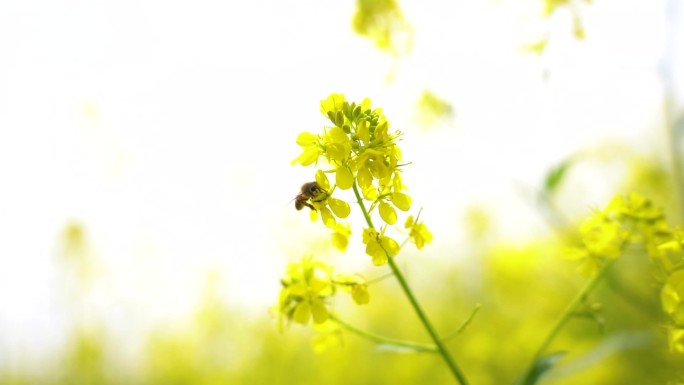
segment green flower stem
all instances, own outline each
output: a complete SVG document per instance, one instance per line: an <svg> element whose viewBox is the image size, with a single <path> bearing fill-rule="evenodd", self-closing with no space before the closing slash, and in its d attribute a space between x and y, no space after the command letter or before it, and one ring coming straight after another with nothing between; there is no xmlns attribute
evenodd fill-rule
<svg viewBox="0 0 684 385"><path fill-rule="evenodd" d="M365 219L367 223L370 228L374 229L374 226L371 219L369 214L366 208L362 198L358 190L358 187L356 181L354 181L353 186L353 190L357 199L357 203L358 203L361 209Z"/></svg>
<svg viewBox="0 0 684 385"><path fill-rule="evenodd" d="M449 368L461 385L468 385L467 380L446 348L444 344L432 325L413 294L406 280L395 262L393 257L388 258L388 263L404 292L428 333L437 347L438 351L445 361Z"/></svg>
<svg viewBox="0 0 684 385"><path fill-rule="evenodd" d="M594 290L597 285L606 274L613 262L609 262L603 266L601 270L585 284L585 285L568 304L558 319L555 324L542 343L533 357L529 366L521 383L526 383L527 379L534 371L537 362L544 354L557 335L572 317L578 305Z"/></svg>
<svg viewBox="0 0 684 385"><path fill-rule="evenodd" d="M676 200L676 204L679 211L680 218L684 218L684 168L682 164L684 161L681 151L681 140L684 135L684 120L678 120L672 111L674 110L672 96L666 92L666 122L672 167Z"/></svg>
<svg viewBox="0 0 684 385"><path fill-rule="evenodd" d="M331 314L331 319L347 330L361 337L377 343L407 348L419 352L429 352L434 353L438 351L434 345L417 343L416 342L394 339L363 330L353 326L345 322L339 318Z"/></svg>
<svg viewBox="0 0 684 385"><path fill-rule="evenodd" d="M675 89L675 83L674 78L676 53L680 51L677 47L674 31L676 26L676 16L669 14L665 21L665 36L666 36L662 60L662 66L659 72L660 78L663 85L664 115L671 156L675 193L677 200L675 208L678 208L679 220L684 220L684 173L684 159L681 148L682 142L681 142L684 137L684 120L681 111L682 106ZM672 5L676 2L672 1Z"/></svg>
<svg viewBox="0 0 684 385"><path fill-rule="evenodd" d="M478 304L477 303L470 315L462 324L456 331L442 338L442 341L445 342L461 334L472 321L480 309L482 305Z"/></svg>
<svg viewBox="0 0 684 385"><path fill-rule="evenodd" d="M366 284L370 285L383 280L392 276L392 274L390 273L388 273L381 276L367 281Z"/></svg>
<svg viewBox="0 0 684 385"><path fill-rule="evenodd" d="M467 385L468 383L464 375L459 368L434 328L416 299L405 278L401 271L395 262L393 257L388 257L388 263L393 273L400 285L404 293L407 297L417 315L433 341L437 349L437 351L443 358L453 375L461 385ZM369 214L364 204L355 180L352 188L368 225L371 229L375 229Z"/></svg>

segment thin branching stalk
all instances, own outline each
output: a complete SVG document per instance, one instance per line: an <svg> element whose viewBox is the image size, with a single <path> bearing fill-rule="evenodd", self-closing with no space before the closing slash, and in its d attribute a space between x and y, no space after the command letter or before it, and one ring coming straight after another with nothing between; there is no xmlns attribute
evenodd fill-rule
<svg viewBox="0 0 684 385"><path fill-rule="evenodd" d="M546 352L550 345L558 334L572 317L578 307L590 293L594 290L597 285L606 274L613 262L611 262L604 265L600 271L585 284L585 285L568 304L557 320L554 326L544 339L531 361L528 368L525 372L522 383L526 383L527 379L532 375L539 360Z"/></svg>
<svg viewBox="0 0 684 385"><path fill-rule="evenodd" d="M472 321L480 309L482 305L478 304L477 304L469 316L456 331L442 338L442 341L445 342L461 334L467 327Z"/></svg>
<svg viewBox="0 0 684 385"><path fill-rule="evenodd" d="M380 344L384 344L398 347L402 347L419 352L429 352L434 353L438 352L437 348L434 345L418 343L417 342L395 339L387 337L358 328L347 323L336 316L332 315L331 318L332 319L345 329L361 337Z"/></svg>
<svg viewBox="0 0 684 385"><path fill-rule="evenodd" d="M684 220L684 158L682 152L682 140L684 137L684 117L682 100L678 99L674 89L675 57L678 53L678 47L674 31L676 30L677 0L670 0L667 4L668 11L665 20L665 47L660 70L660 75L663 85L665 122L672 166L675 194L677 207L680 220Z"/></svg>
<svg viewBox="0 0 684 385"><path fill-rule="evenodd" d="M467 385L468 383L464 375L447 349L412 292L403 274L395 262L393 257L388 257L388 264L403 291L424 327L430 336L437 349L437 353L440 354L454 376L461 385ZM369 228L375 229L367 209L359 192L356 182L354 182L353 189L359 205L362 211Z"/></svg>

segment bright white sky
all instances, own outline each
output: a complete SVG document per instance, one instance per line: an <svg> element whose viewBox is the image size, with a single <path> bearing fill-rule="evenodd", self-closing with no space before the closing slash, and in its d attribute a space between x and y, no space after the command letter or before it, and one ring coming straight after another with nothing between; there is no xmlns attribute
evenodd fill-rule
<svg viewBox="0 0 684 385"><path fill-rule="evenodd" d="M261 317L277 297L278 279L286 262L306 251L307 241L326 234L287 204L302 183L312 179L314 171L288 165L299 150L294 141L299 131L319 131L325 120L318 114L318 101L335 91L359 101L366 95L384 109L393 126L405 132L405 158L414 162L405 179L436 237L434 248L445 251L458 244L462 212L474 202L497 211L504 236L513 237L541 231L534 213L516 196L516 182L533 188L545 170L569 154L610 137L642 145L647 152L661 146L663 88L657 70L666 46L665 1L595 0L591 7L582 7L588 39L580 44L571 38L571 18L563 11L545 25L527 1L401 1L408 20L416 30L414 54L397 63L351 32L354 1L268 1L245 2L207 1L20 1L0 4L0 342L0 363L8 353L59 342L73 312L69 301L80 297L94 320L104 320L121 334L186 315L197 304L208 270L218 269L227 303ZM97 278L87 293L77 294L73 276L56 267L60 231L73 220L85 225L97 266ZM420 133L412 119L417 98L426 87L451 102L458 113L454 124ZM544 58L522 53L519 47L545 27L555 34ZM579 205L599 204L588 195ZM684 42L680 28L676 42Z"/></svg>

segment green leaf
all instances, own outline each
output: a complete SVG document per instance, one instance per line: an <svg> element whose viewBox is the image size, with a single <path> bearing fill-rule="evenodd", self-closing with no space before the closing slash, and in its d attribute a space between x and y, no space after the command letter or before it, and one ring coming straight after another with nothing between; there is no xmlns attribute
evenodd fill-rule
<svg viewBox="0 0 684 385"><path fill-rule="evenodd" d="M336 116L334 112L332 111L327 111L327 116L332 123L335 124L336 122Z"/></svg>
<svg viewBox="0 0 684 385"><path fill-rule="evenodd" d="M361 106L357 106L353 109L352 116L355 121L360 115L361 113Z"/></svg>
<svg viewBox="0 0 684 385"><path fill-rule="evenodd" d="M541 378L543 374L552 369L555 364L565 355L565 352L557 352L544 356L540 357L534 364L530 371L517 381L516 381L515 385L533 385L538 383Z"/></svg>
<svg viewBox="0 0 684 385"><path fill-rule="evenodd" d="M548 171L545 178L544 185L544 190L546 194L552 194L557 190L561 183L567 172L573 164L574 160L572 158L568 158L555 167Z"/></svg>
<svg viewBox="0 0 684 385"><path fill-rule="evenodd" d="M350 120L351 120L351 107L349 103L345 101L343 105L343 112L346 117Z"/></svg>
<svg viewBox="0 0 684 385"><path fill-rule="evenodd" d="M336 118L335 125L338 127L342 127L344 124L344 115L342 111L338 110L336 114Z"/></svg>

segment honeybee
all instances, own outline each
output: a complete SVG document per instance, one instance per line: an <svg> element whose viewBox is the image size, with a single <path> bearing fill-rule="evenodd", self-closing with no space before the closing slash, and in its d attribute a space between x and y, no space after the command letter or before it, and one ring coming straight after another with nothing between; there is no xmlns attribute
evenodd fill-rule
<svg viewBox="0 0 684 385"><path fill-rule="evenodd" d="M295 203L295 208L299 211L305 206L310 208L311 210L315 210L315 207L309 202L319 202L324 200L327 196L327 191L319 186L317 182L313 181L313 182L304 183L301 187L300 192L294 199Z"/></svg>

